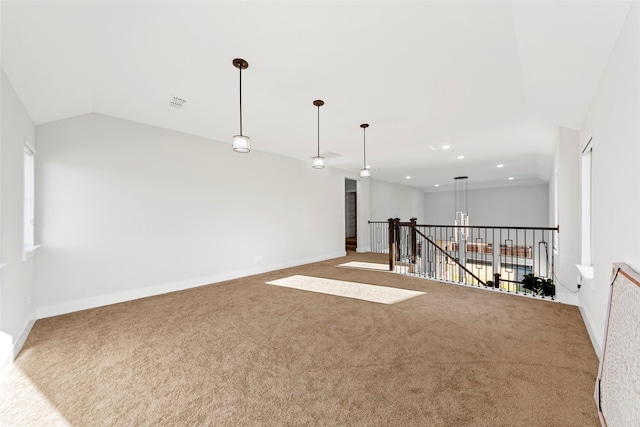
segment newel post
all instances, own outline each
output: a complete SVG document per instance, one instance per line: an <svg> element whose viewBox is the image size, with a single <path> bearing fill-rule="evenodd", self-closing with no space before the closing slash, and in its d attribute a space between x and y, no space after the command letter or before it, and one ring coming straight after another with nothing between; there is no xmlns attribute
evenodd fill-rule
<svg viewBox="0 0 640 427"><path fill-rule="evenodd" d="M395 256L394 258L396 263L400 261L401 261L401 241L400 218L394 218L394 239L395 245L394 252Z"/></svg>
<svg viewBox="0 0 640 427"><path fill-rule="evenodd" d="M395 240L395 222L393 218L388 218L388 237L389 259L389 270L394 272L395 268L395 247L396 249Z"/></svg>
<svg viewBox="0 0 640 427"><path fill-rule="evenodd" d="M417 235L416 230L417 218L410 218L411 238L411 264L415 264L416 260L417 246Z"/></svg>

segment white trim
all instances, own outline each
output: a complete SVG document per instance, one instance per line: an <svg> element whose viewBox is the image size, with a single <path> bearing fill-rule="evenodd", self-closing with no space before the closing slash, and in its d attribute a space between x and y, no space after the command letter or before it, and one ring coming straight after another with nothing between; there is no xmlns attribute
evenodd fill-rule
<svg viewBox="0 0 640 427"><path fill-rule="evenodd" d="M586 265L592 264L593 248L593 216L592 212L593 196L593 179L592 166L593 160L592 139L589 139L585 148L582 153L580 160L580 185L581 227L581 264Z"/></svg>
<svg viewBox="0 0 640 427"><path fill-rule="evenodd" d="M583 307L580 304L579 309L581 314L589 336L593 347L596 354L601 359L602 350L602 346L592 328L587 314Z"/></svg>
<svg viewBox="0 0 640 427"><path fill-rule="evenodd" d="M35 163L35 149L30 145L25 137L24 143L23 166L23 210L22 214L23 224L23 245L30 249L30 247L35 246L35 198L36 194L35 187L36 170ZM23 261L29 258L31 254L23 252Z"/></svg>
<svg viewBox="0 0 640 427"><path fill-rule="evenodd" d="M584 279L593 279L594 277L594 272L593 267L594 266L590 265L574 264Z"/></svg>
<svg viewBox="0 0 640 427"><path fill-rule="evenodd" d="M371 252L371 248L369 247L362 248L358 247L356 249L357 254L358 253L364 253Z"/></svg>
<svg viewBox="0 0 640 427"><path fill-rule="evenodd" d="M37 251L40 247L40 245L35 245L31 246L28 246L23 248L23 256L21 260L26 261L34 256Z"/></svg>
<svg viewBox="0 0 640 427"><path fill-rule="evenodd" d="M579 306L580 302L578 294L570 293L572 292L567 290L563 287L556 287L556 293L555 297L556 301L562 304L575 306Z"/></svg>
<svg viewBox="0 0 640 427"><path fill-rule="evenodd" d="M581 152L581 154L584 154L590 150L592 150L593 146L592 141L593 141L593 137L591 134L587 139L587 141L583 148Z"/></svg>
<svg viewBox="0 0 640 427"><path fill-rule="evenodd" d="M24 142L25 152L26 153L31 155L35 155L36 153L35 147L32 145L26 137L24 137L23 142Z"/></svg>
<svg viewBox="0 0 640 427"><path fill-rule="evenodd" d="M35 322L34 316L36 312L32 310L29 316L29 319L15 343L11 343L12 336L1 331L0 332L0 382L2 382L12 366L15 359L21 350L25 343Z"/></svg>
<svg viewBox="0 0 640 427"><path fill-rule="evenodd" d="M40 319L113 304L198 287L267 272L346 256L346 250L323 255L265 266L246 270L193 278L179 281L155 285L154 286L81 299L42 306L37 308L37 318Z"/></svg>
<svg viewBox="0 0 640 427"><path fill-rule="evenodd" d="M29 320L25 326L22 332L14 344L13 349L13 358L15 359L21 350L25 343L36 321L35 316L35 309L30 313Z"/></svg>
<svg viewBox="0 0 640 427"><path fill-rule="evenodd" d="M9 371L14 359L13 354L13 347L11 341L11 336L4 332L0 331L0 383L3 381Z"/></svg>

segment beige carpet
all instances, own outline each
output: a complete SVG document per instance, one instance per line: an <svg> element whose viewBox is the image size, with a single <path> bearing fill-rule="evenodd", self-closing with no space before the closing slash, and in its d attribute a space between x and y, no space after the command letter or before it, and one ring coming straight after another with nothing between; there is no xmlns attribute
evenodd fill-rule
<svg viewBox="0 0 640 427"><path fill-rule="evenodd" d="M347 261L385 263L385 255L349 253L347 257L189 290L37 321L12 371L0 387L0 425L147 426L253 425L458 426L599 426L593 395L598 363L577 308L546 301L529 299L383 272L336 267ZM427 294L389 305L266 284L295 274L418 291Z"/></svg>

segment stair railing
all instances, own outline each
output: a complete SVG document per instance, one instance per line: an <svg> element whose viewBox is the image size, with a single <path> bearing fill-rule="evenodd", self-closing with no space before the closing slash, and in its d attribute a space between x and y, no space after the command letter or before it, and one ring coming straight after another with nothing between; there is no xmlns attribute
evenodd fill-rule
<svg viewBox="0 0 640 427"><path fill-rule="evenodd" d="M494 288L502 291L534 295L555 297L555 287L551 294L546 289L543 294L540 288L528 284L532 279L537 283L552 284L555 277L553 252L555 249L556 235L559 231L559 227L532 227L445 225L417 225L417 218L412 218L406 223L397 218L390 218L386 222L388 244L384 245L376 243L381 239L383 221L370 221L372 237L372 252L388 253L389 270L411 275L481 287Z"/></svg>

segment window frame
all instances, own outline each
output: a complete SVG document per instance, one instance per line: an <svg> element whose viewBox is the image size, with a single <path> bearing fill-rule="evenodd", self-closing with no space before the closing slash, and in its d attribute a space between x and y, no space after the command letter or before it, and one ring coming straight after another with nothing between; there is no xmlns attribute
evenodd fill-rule
<svg viewBox="0 0 640 427"><path fill-rule="evenodd" d="M23 260L26 260L32 256L39 247L35 242L35 162L36 150L25 137L23 147Z"/></svg>
<svg viewBox="0 0 640 427"><path fill-rule="evenodd" d="M592 200L592 194L593 190L592 186L593 158L593 138L590 137L581 154L581 237L581 266L592 266L593 245Z"/></svg>

